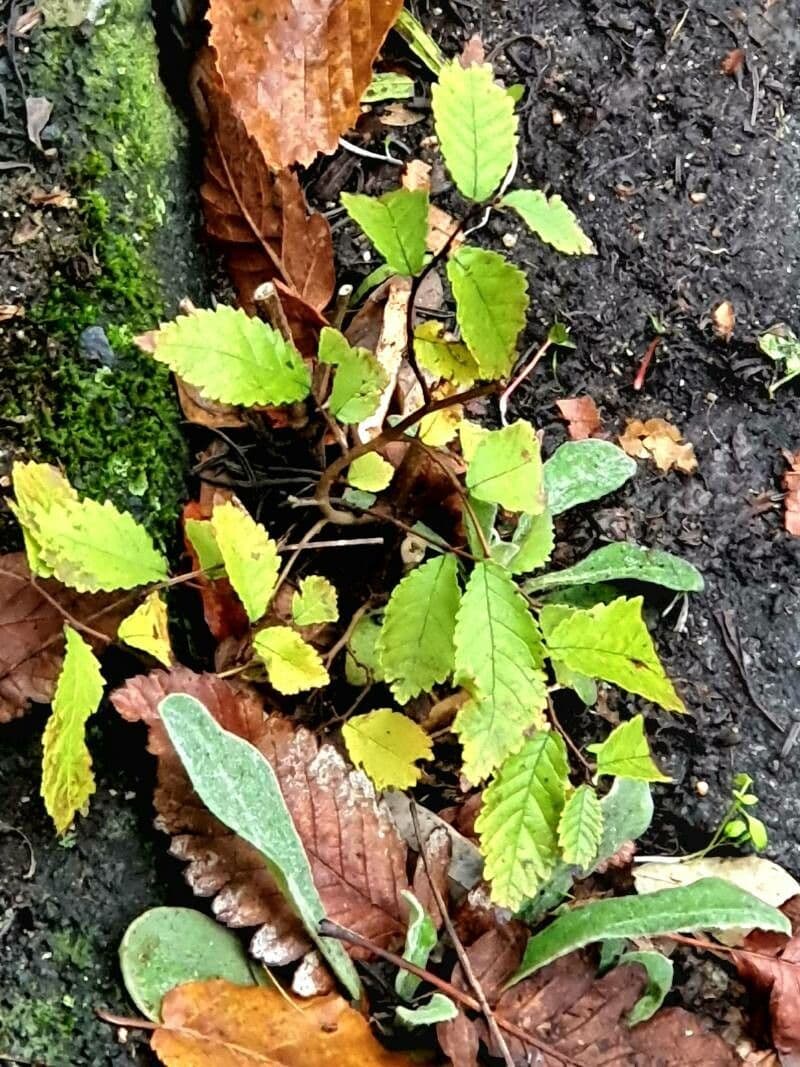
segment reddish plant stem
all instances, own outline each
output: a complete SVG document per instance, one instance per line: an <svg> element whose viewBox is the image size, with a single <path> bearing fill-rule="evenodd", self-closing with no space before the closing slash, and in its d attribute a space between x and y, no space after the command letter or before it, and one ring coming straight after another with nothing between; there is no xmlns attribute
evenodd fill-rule
<svg viewBox="0 0 800 1067"><path fill-rule="evenodd" d="M634 391L641 391L644 385L645 379L654 355L662 340L660 335L654 338L648 345L640 362L632 387Z"/></svg>

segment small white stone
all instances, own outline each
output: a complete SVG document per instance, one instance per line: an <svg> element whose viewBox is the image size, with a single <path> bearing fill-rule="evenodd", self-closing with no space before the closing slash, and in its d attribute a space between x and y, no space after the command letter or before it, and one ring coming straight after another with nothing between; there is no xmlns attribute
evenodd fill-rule
<svg viewBox="0 0 800 1067"><path fill-rule="evenodd" d="M364 262L367 263L371 262L372 257L372 253L368 250L364 250L361 255Z"/></svg>
<svg viewBox="0 0 800 1067"><path fill-rule="evenodd" d="M510 249L514 248L516 245L518 240L517 235L509 232L502 235L501 241L505 248Z"/></svg>
<svg viewBox="0 0 800 1067"><path fill-rule="evenodd" d="M596 199L595 193L591 192L587 194L587 201L590 203L594 203Z"/></svg>
<svg viewBox="0 0 800 1067"><path fill-rule="evenodd" d="M553 109L551 113L551 121L554 126L559 126L563 124L565 120L565 116L563 112L558 109Z"/></svg>
<svg viewBox="0 0 800 1067"><path fill-rule="evenodd" d="M709 785L705 780L701 780L696 782L695 787L695 791L698 796L703 797L707 795L709 791Z"/></svg>

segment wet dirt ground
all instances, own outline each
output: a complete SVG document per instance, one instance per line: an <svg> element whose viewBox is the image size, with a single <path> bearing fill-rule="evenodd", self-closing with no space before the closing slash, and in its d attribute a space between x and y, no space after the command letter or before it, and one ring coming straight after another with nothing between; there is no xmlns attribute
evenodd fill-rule
<svg viewBox="0 0 800 1067"><path fill-rule="evenodd" d="M679 553L701 567L707 592L692 598L685 630L674 631L679 604L658 625L658 644L692 714L683 720L646 708L659 753L676 783L659 791L658 820L645 847L667 851L690 850L703 842L725 807L734 771L751 773L770 838L768 855L800 874L800 744L790 745L793 724L800 719L800 542L783 532L780 493L783 449L800 449L800 403L795 383L768 398L769 367L754 345L759 332L781 320L800 332L800 28L800 0L728 4L717 0L440 2L440 8L420 4L416 10L449 52L477 30L506 81L526 83L519 180L562 193L598 246L597 258L569 260L540 245L507 219L491 220L492 235L517 237L513 254L529 273L532 307L526 342L537 344L555 319L569 323L577 348L540 367L532 383L518 393L514 410L544 429L548 450L566 437L554 399L588 393L599 404L608 434L620 432L629 418L663 417L677 424L696 449L700 470L690 477L641 464L638 476L623 491L571 517L561 532L576 559L609 540L626 538ZM53 1005L74 998L68 1057L42 1021L39 1046L29 1042L27 1060L55 1065L136 1064L136 1048L92 1017L92 1006L129 1010L117 978L115 948L128 922L147 905L184 900L176 869L149 823L151 768L133 733L102 712L90 738L99 782L92 812L69 847L56 845L38 799L40 714L0 732L0 813L28 837L37 865L31 873L28 844L15 832L0 833L0 1019L31 989ZM653 316L667 330L641 393L631 388L638 364L653 334ZM736 307L736 328L729 344L713 337L709 312L726 298ZM746 50L740 78L721 74L720 62L734 48ZM345 266L365 272L345 231L338 242ZM20 1028L0 1042L0 1054L21 1053ZM335 193L337 181L324 166L314 173ZM597 722L574 718L577 733L597 731ZM670 601L651 598L651 622Z"/></svg>

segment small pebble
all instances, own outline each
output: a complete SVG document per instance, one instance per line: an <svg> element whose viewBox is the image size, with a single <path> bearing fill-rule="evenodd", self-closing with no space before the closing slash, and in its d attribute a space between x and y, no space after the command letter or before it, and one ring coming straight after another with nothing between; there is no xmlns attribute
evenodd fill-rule
<svg viewBox="0 0 800 1067"><path fill-rule="evenodd" d="M362 259L365 263L369 263L372 258L372 253L368 250L362 251Z"/></svg>
<svg viewBox="0 0 800 1067"><path fill-rule="evenodd" d="M551 113L551 120L553 125L557 127L563 124L565 120L565 116L563 112L558 109L553 109Z"/></svg>
<svg viewBox="0 0 800 1067"><path fill-rule="evenodd" d="M510 249L515 247L518 239L516 235L512 233L506 233L502 235L501 241L505 248Z"/></svg>
<svg viewBox="0 0 800 1067"><path fill-rule="evenodd" d="M596 199L596 197L594 193L591 192L587 194L587 201L590 203L594 203Z"/></svg>
<svg viewBox="0 0 800 1067"><path fill-rule="evenodd" d="M693 204L700 204L706 201L707 197L707 193L696 191L691 193L690 193L689 197Z"/></svg>
<svg viewBox="0 0 800 1067"><path fill-rule="evenodd" d="M705 781L701 780L696 782L695 787L695 792L699 797L703 797L707 795L709 791L709 784Z"/></svg>

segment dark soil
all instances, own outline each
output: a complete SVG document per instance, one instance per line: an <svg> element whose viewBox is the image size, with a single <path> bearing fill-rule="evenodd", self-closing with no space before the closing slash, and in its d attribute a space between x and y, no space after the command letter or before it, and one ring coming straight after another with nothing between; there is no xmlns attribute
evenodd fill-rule
<svg viewBox="0 0 800 1067"><path fill-rule="evenodd" d="M768 400L769 367L754 345L759 332L781 320L800 332L800 242L796 222L800 200L800 0L742 3L735 11L719 0L469 2L453 0L438 10L421 3L416 10L449 52L479 30L505 81L526 83L519 180L563 193L598 246L597 258L573 260L558 256L504 217L490 221L490 235L516 235L514 255L529 271L532 304L527 343L538 344L555 318L569 323L578 349L561 352L556 366L542 366L513 409L545 430L548 451L566 437L553 402L559 397L589 394L600 404L608 434L620 433L629 418L663 417L677 424L698 452L699 473L663 475L645 464L624 491L571 518L561 531L570 548L559 557L564 563L607 541L626 538L679 553L702 568L708 590L691 599L686 629L673 631L680 605L671 608L658 627L659 646L692 714L684 719L646 708L658 751L677 784L660 792L650 848L677 853L701 844L724 810L735 770L753 775L773 859L800 874L800 745L790 745L792 725L800 719L800 597L797 580L800 543L783 532L780 486L784 449L797 450L800 404L795 384ZM16 832L0 836L0 1018L25 1001L26 989L57 1004L75 999L66 1057L42 1027L24 1052L20 1026L0 1043L0 1052L60 1065L137 1064L134 1048L91 1017L93 1005L127 1011L115 964L115 948L128 921L144 907L183 898L174 863L162 858L162 841L150 828L151 769L139 737L102 712L92 733L99 792L71 847L56 844L38 799L40 715L0 732L0 813L29 838L37 863L30 878L28 848ZM325 201L365 180L378 184L397 173L345 155L313 169L314 191ZM713 338L709 312L724 298L733 301L738 321L730 344ZM641 393L631 387L638 363L653 335L652 316L667 330ZM351 274L367 270L349 231L338 228L339 252ZM720 73L721 59L736 46L748 53L741 80ZM722 611L738 632L744 655L735 663L719 628ZM425 125L390 131L413 146L430 129ZM601 723L574 718L572 728L598 736ZM669 600L650 598L653 623Z"/></svg>

